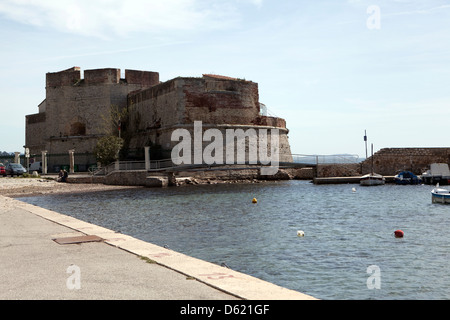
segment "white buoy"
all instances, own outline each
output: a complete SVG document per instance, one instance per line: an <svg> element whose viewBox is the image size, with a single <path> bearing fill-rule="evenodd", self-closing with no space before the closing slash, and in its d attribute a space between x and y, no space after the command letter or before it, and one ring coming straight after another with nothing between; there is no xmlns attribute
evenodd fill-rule
<svg viewBox="0 0 450 320"><path fill-rule="evenodd" d="M300 230L297 231L297 236L300 237L304 237L305 234L304 231Z"/></svg>
<svg viewBox="0 0 450 320"><path fill-rule="evenodd" d="M352 192L356 192L356 188L353 187L352 190Z"/></svg>

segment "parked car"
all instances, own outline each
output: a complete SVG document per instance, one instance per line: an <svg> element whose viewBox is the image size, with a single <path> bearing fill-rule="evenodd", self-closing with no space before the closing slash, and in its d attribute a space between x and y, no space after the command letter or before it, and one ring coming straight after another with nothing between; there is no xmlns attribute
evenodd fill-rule
<svg viewBox="0 0 450 320"><path fill-rule="evenodd" d="M7 176L8 174L12 176L16 175L18 176L23 174L27 172L25 168L20 164L14 163L8 163L5 169L6 173Z"/></svg>
<svg viewBox="0 0 450 320"><path fill-rule="evenodd" d="M5 167L1 162L0 164L0 175L4 175L2 176L6 177L6 172Z"/></svg>
<svg viewBox="0 0 450 320"><path fill-rule="evenodd" d="M37 162L32 163L29 168L30 173L31 172L36 171L39 173L42 173L42 163L41 161L37 161Z"/></svg>

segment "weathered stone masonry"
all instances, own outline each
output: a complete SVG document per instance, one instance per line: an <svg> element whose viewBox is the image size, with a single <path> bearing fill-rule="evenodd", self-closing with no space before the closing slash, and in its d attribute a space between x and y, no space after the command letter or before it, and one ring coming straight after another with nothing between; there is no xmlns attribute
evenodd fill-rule
<svg viewBox="0 0 450 320"><path fill-rule="evenodd" d="M249 129L278 129L280 133L279 143L280 147L280 161L292 162L292 157L287 135L288 131L284 119L260 115L260 107L257 83L248 81L205 75L201 78L177 78L156 86L129 95L129 106L133 110L129 129L134 133L130 143L131 148L141 148L146 145L155 144L161 146L166 152L166 157L170 157L170 151L177 142L171 141L171 133L178 128L185 128L193 134L193 127L194 121L201 121L204 129L215 128L221 130L224 136L227 129L241 129L245 131Z"/></svg>
<svg viewBox="0 0 450 320"><path fill-rule="evenodd" d="M412 171L414 174L419 175L423 173L429 168L432 163L445 163L450 164L450 148L384 148L373 154L374 171L383 175L394 175L405 170ZM370 172L371 169L372 157L362 163L362 171L364 174Z"/></svg>
<svg viewBox="0 0 450 320"><path fill-rule="evenodd" d="M82 80L80 68L75 67L70 69L54 73L46 73L46 98L39 106L39 113L26 116L26 147L30 148L30 153L40 155L44 149L50 154L67 154L68 150L75 149L78 154L89 154L81 159L85 162L77 164L84 169L91 164L95 164L95 159L92 155L93 149L97 142L98 138L105 134L102 121L102 114L108 114L112 105L120 107L126 107L128 93L159 83L159 74L155 72L125 70L125 79L120 79L120 69L107 69L85 70ZM49 160L49 171L53 171L53 167L66 164Z"/></svg>
<svg viewBox="0 0 450 320"><path fill-rule="evenodd" d="M372 169L372 159L374 172L387 176L393 176L402 171L410 171L417 175L420 175L430 168L431 163L445 163L450 164L450 148L384 148L378 151L372 156L361 163L343 164L319 165L317 169L317 177L344 177L359 176L365 174L370 173Z"/></svg>
<svg viewBox="0 0 450 320"><path fill-rule="evenodd" d="M194 121L202 121L205 129L213 127L224 131L228 128L241 128L245 130L252 128L280 129L280 161L292 161L285 120L279 118L269 117L260 114L260 105L257 83L233 78L213 75L204 75L200 78L180 77L161 83L157 72L130 70L125 70L125 78L121 78L119 69L112 68L89 70L85 70L83 79L80 68L74 67L63 71L46 74L46 99L40 104L38 114L26 115L26 145L32 154L40 155L44 149L50 154L67 154L68 150L75 149L76 154L86 154L86 157L76 157L75 161L82 158L83 163L76 163L81 171L96 162L92 152L99 138L105 135L104 121L102 117L110 112L111 106L129 109L129 119L126 125L127 135L127 147L133 149L142 149L146 146L155 146L161 149L163 155L168 156L175 143L171 141L171 133L177 128L192 129ZM49 159L49 172L53 171L61 165L68 164Z"/></svg>

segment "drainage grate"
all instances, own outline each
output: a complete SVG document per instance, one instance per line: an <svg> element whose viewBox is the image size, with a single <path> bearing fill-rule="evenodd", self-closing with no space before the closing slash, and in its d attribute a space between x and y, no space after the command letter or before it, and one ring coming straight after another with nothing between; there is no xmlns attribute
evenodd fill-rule
<svg viewBox="0 0 450 320"><path fill-rule="evenodd" d="M66 244L75 244L91 242L98 242L103 241L103 239L97 236L93 235L87 235L85 236L68 237L62 238L58 238L52 239L52 240L61 245Z"/></svg>

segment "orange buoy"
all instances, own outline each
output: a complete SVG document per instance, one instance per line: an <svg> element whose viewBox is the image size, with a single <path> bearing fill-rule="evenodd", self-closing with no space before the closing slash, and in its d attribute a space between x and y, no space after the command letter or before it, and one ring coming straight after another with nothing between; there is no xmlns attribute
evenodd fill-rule
<svg viewBox="0 0 450 320"><path fill-rule="evenodd" d="M402 238L404 236L404 232L401 230L396 230L395 232L394 230L395 237L398 238Z"/></svg>

